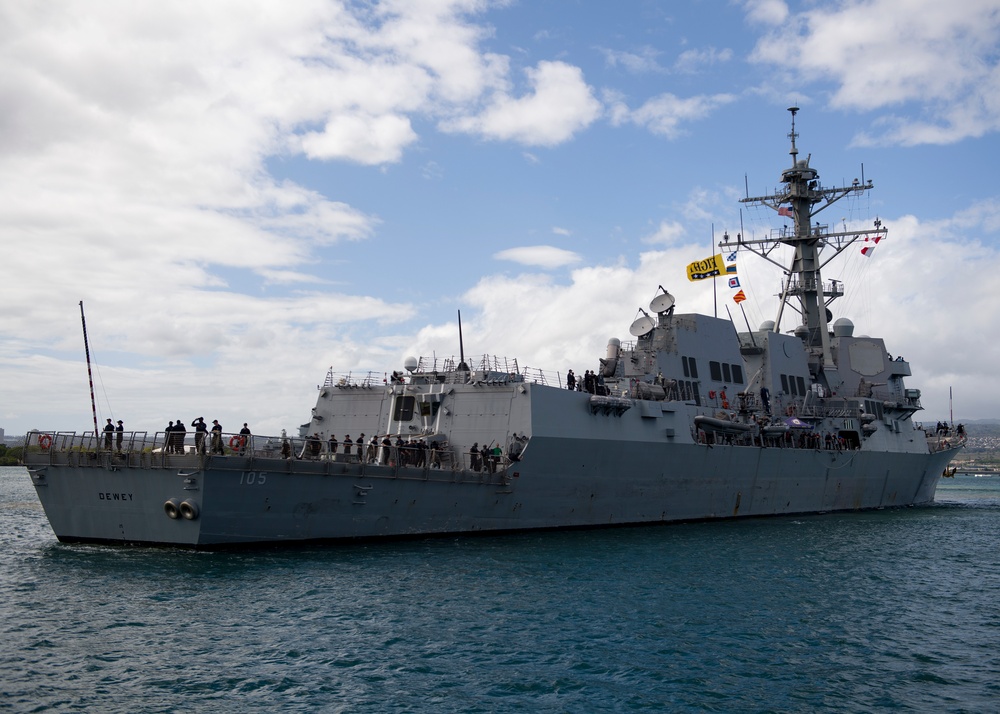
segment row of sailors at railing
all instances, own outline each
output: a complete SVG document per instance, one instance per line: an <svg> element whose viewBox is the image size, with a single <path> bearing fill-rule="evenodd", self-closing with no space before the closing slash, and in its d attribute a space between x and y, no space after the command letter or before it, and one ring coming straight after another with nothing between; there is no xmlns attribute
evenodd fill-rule
<svg viewBox="0 0 1000 714"><path fill-rule="evenodd" d="M294 457L301 459L317 459L336 457L342 453L343 460L386 465L411 465L420 467L428 464L440 467L442 450L435 443L429 444L425 439L405 441L398 435L394 444L389 435L383 436L381 440L376 436L372 436L367 441L364 433L360 434L355 442L348 433L340 443L336 435L331 434L326 442L317 432L305 439L300 450ZM293 457L291 441L284 439L281 446L281 455L288 460Z"/></svg>
<svg viewBox="0 0 1000 714"><path fill-rule="evenodd" d="M781 448L810 449L820 451L846 451L860 448L860 441L856 438L850 439L841 434L826 432L822 434L817 431L802 429L790 429L770 434L765 430L740 434L732 433L721 433L709 430L697 430L697 443L708 445L716 444L745 445L749 446Z"/></svg>
<svg viewBox="0 0 1000 714"><path fill-rule="evenodd" d="M807 425L796 426L792 427L787 424L770 424L764 419L754 419L757 429L752 429L748 423L746 430L741 432L721 427L717 429L710 427L694 428L696 441L700 444L725 444L793 449L813 449L817 451L848 451L861 448L861 442L856 432L850 430L837 432L828 431L822 432ZM734 425L742 423L735 421L735 415L730 415ZM796 418L788 421L798 421Z"/></svg>
<svg viewBox="0 0 1000 714"><path fill-rule="evenodd" d="M384 465L440 468L451 461L452 451L446 441L404 440L399 434L393 442L391 435L366 437L363 432L354 440L346 434L342 443L333 433L325 442L317 432L305 439L296 455L288 438L282 440L281 457L318 460L331 458L351 462ZM467 458L468 468L476 472L495 473L498 467L505 468L510 462L518 460L528 438L514 433L506 455L498 440L481 445L477 441L463 456Z"/></svg>
<svg viewBox="0 0 1000 714"><path fill-rule="evenodd" d="M221 427L195 431L193 452L205 454L209 442L208 454L273 455L276 451L285 459L334 459L357 463L441 468L451 466L453 451L446 441L405 440L398 434L394 442L388 435L366 439L362 432L356 441L346 434L342 443L333 434L325 442L318 433L304 439L291 439L282 435L279 448L276 437L252 436L246 422L239 434L223 434ZM118 454L140 452L148 449L169 455L190 453L192 446L186 443L187 431L183 423L177 420L166 431L157 434L149 442L145 432L126 432L122 428L103 431L104 439L98 441L98 446L114 451L114 438L117 434L117 450ZM477 472L493 473L518 460L528 440L527 436L513 433L505 454L500 442L493 440L480 446L478 442L462 454L463 466ZM42 450L84 448L91 437L63 436L61 445L57 435L35 431L35 441Z"/></svg>
<svg viewBox="0 0 1000 714"><path fill-rule="evenodd" d="M221 455L225 453L223 441L223 429L218 420L214 420L210 429L203 417L197 417L190 425L194 427L195 443L195 450L202 454L206 453L206 444L209 434L211 435L211 453ZM165 452L180 454L185 452L184 444L187 432L184 421L170 421L165 430ZM230 447L241 452L245 450L247 441L251 434L248 424L244 423L240 432L235 438L230 440Z"/></svg>
<svg viewBox="0 0 1000 714"><path fill-rule="evenodd" d="M111 418L107 418L105 427L101 431L103 439L98 441L98 447L106 451L115 451L120 454L126 449L132 451L137 434L145 436L145 432L125 432L123 420L118 419L116 427ZM206 454L206 444L210 435L211 454L224 454L223 429L218 420L214 420L210 429L203 417L198 417L190 425L194 427L195 449L198 453ZM178 420L169 422L163 433L163 450L169 454L184 454L187 430L183 421ZM235 451L243 451L252 433L245 422L239 434L234 436L229 445ZM48 435L46 439L39 438L39 445L47 449L52 442L52 436ZM129 434L129 445L125 446L125 433Z"/></svg>

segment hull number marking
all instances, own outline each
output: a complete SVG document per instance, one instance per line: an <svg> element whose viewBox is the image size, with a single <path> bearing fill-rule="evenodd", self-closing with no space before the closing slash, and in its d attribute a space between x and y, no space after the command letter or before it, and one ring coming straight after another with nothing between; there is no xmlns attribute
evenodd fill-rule
<svg viewBox="0 0 1000 714"><path fill-rule="evenodd" d="M248 472L241 472L240 485L262 485L266 482L267 472L261 472L252 471Z"/></svg>

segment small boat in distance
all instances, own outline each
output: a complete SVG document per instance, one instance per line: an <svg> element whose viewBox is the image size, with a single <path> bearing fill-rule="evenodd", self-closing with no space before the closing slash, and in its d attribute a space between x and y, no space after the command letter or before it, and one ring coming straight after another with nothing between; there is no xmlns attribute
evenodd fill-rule
<svg viewBox="0 0 1000 714"><path fill-rule="evenodd" d="M688 265L688 280L720 278L737 254L772 261L772 250L781 244L792 248L775 319L740 333L728 319L678 311L674 297L662 287L628 331L631 339L610 338L605 353L572 389L556 374L519 368L518 361L489 356L443 360L407 359L401 371L360 376L329 371L309 420L295 438L220 434L214 443L192 442L192 435L127 433L120 449L101 442L99 433L32 432L26 437L24 461L53 530L60 541L170 545L199 548L542 529L573 528L872 509L927 504L963 440L925 432L911 417L921 408L920 391L903 384L912 371L905 359L891 358L881 337L856 336L846 315L834 320L830 307L845 292L842 280L823 281L821 251L838 255L861 239L881 240L888 232L879 220L863 230L835 230L812 219L837 200L872 190L872 181L826 187L808 159L798 158L793 106L790 164L776 194L742 199L793 220L794 225L758 239L723 240L717 256ZM791 332L779 329L787 312L801 318Z"/></svg>

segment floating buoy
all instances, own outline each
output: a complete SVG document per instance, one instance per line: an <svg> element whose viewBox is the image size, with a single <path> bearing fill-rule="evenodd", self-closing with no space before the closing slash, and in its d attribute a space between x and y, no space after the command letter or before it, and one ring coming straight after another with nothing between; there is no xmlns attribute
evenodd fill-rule
<svg viewBox="0 0 1000 714"><path fill-rule="evenodd" d="M42 450L47 450L50 446L52 442L52 437L48 434L42 434L38 439L38 444Z"/></svg>

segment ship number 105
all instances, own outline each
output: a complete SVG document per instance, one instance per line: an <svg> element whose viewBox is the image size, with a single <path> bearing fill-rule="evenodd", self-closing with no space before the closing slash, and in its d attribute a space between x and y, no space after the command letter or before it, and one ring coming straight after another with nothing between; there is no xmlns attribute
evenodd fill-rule
<svg viewBox="0 0 1000 714"><path fill-rule="evenodd" d="M266 482L267 472L259 472L251 471L249 472L241 472L240 485L262 485Z"/></svg>

